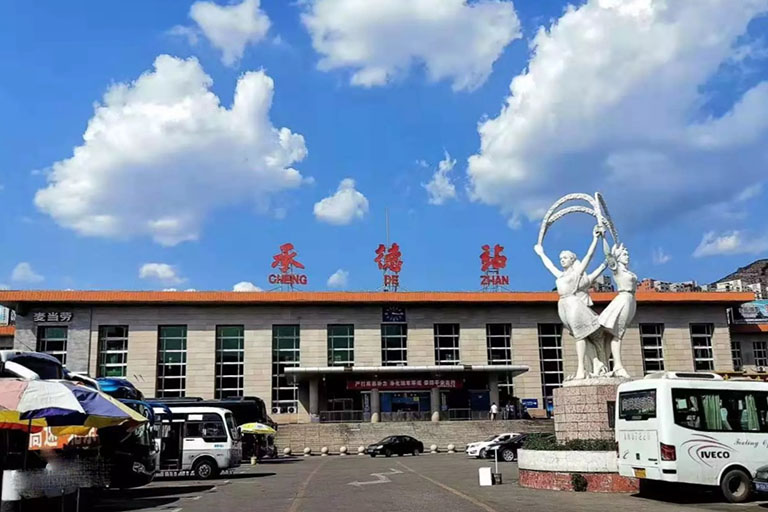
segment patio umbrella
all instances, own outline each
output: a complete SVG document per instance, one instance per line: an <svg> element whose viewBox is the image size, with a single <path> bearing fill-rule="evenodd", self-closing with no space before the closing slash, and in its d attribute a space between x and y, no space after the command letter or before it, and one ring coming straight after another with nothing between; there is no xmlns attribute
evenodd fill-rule
<svg viewBox="0 0 768 512"><path fill-rule="evenodd" d="M242 433L247 434L266 434L268 435L277 433L274 429L266 425L255 422L243 424L239 427Z"/></svg>
<svg viewBox="0 0 768 512"><path fill-rule="evenodd" d="M147 421L144 417L111 397L99 391L68 381L0 379L0 429L17 429L26 431L37 432L46 427L52 427L55 435L92 435L92 429L121 426L131 429Z"/></svg>

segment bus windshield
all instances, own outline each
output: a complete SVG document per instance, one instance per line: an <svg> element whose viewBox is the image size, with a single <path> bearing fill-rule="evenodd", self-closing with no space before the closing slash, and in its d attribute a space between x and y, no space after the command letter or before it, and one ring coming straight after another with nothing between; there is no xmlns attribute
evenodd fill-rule
<svg viewBox="0 0 768 512"><path fill-rule="evenodd" d="M656 417L656 389L646 390L627 392L623 392L619 394L619 418L628 421L641 421Z"/></svg>

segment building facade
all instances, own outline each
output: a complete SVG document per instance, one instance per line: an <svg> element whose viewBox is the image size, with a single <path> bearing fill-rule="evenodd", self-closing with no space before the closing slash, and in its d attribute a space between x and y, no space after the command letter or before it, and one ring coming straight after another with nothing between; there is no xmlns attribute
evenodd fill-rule
<svg viewBox="0 0 768 512"><path fill-rule="evenodd" d="M150 397L198 396L208 398L256 395L265 401L278 422L339 421L386 421L396 419L462 419L486 416L491 403L546 411L553 392L576 368L574 341L563 329L557 314L556 293L494 292L480 293L446 292L196 292L0 291L0 303L16 311L14 348L48 352L61 359L70 370L97 376L125 376ZM734 356L726 311L753 298L751 293L667 293L639 292L637 315L624 340L622 354L626 368L633 377L660 370L734 370ZM598 311L610 301L612 293L592 294Z"/></svg>

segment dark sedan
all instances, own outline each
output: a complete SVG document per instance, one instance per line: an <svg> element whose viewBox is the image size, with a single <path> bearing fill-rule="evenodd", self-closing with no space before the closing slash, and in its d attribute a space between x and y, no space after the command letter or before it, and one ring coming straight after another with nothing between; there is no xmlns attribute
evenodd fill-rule
<svg viewBox="0 0 768 512"><path fill-rule="evenodd" d="M369 445L366 451L372 458L378 455L382 455L389 457L394 454L401 455L408 454L417 455L423 452L424 448L421 442L409 436L390 436L377 443Z"/></svg>
<svg viewBox="0 0 768 512"><path fill-rule="evenodd" d="M517 452L522 446L527 436L526 434L522 434L500 443L495 443L486 447L485 458L495 458L497 451L498 453L498 459L503 461L510 462L517 460Z"/></svg>

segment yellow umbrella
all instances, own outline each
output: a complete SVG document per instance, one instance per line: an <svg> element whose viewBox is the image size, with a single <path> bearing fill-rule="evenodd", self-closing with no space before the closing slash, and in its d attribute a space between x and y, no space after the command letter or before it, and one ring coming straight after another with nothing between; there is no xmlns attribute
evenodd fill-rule
<svg viewBox="0 0 768 512"><path fill-rule="evenodd" d="M239 427L242 433L247 434L274 434L277 432L272 428L263 424L255 422L243 424Z"/></svg>

